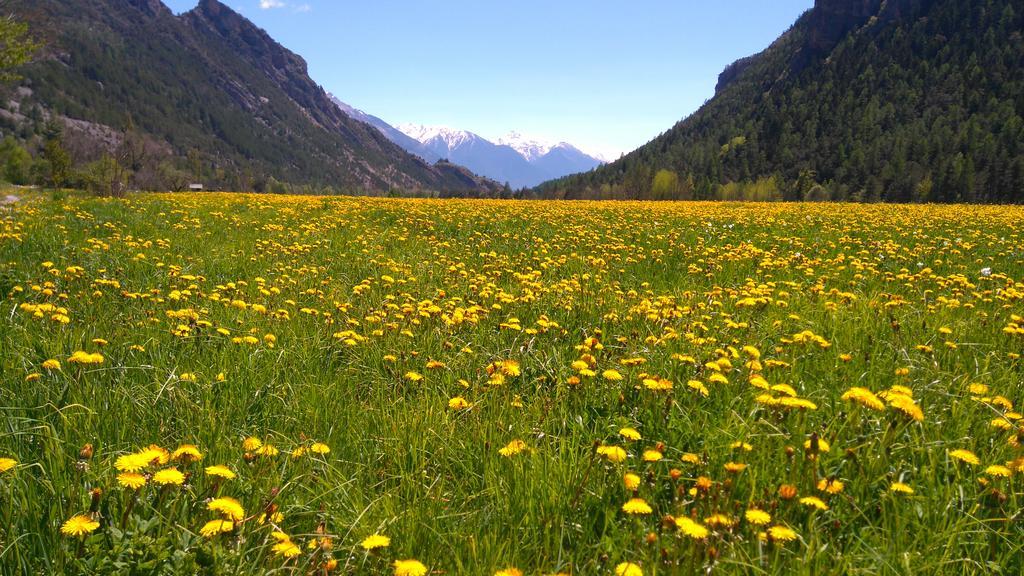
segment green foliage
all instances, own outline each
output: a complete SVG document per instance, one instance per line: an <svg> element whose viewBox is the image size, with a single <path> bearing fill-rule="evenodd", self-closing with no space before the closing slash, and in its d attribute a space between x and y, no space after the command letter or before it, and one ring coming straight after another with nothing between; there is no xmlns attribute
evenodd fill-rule
<svg viewBox="0 0 1024 576"><path fill-rule="evenodd" d="M22 147L13 138L9 136L0 143L0 163L3 167L3 176L6 181L16 185L25 185L30 183L31 179L31 172L33 160L29 152Z"/></svg>
<svg viewBox="0 0 1024 576"><path fill-rule="evenodd" d="M662 169L655 174L651 187L652 199L661 200L677 197L679 193L679 180L678 175L674 172Z"/></svg>
<svg viewBox="0 0 1024 576"><path fill-rule="evenodd" d="M775 174L784 198L799 201L814 186L800 176L809 170L834 200L960 202L1024 202L1024 11L1015 0L891 0L881 3L876 17L850 23L850 32L824 53L813 50L833 18L820 16L825 5L848 7L869 3L820 2L768 49L729 68L722 78L716 95L698 111L647 145L607 166L540 186L546 197L621 197L644 198L651 189L651 180L634 177L663 169L694 177L698 198L709 198L715 186L726 186L725 194Z"/></svg>
<svg viewBox="0 0 1024 576"><path fill-rule="evenodd" d="M20 22L9 16L0 16L0 82L9 82L21 78L12 70L27 63L40 46L29 35L28 23Z"/></svg>
<svg viewBox="0 0 1024 576"><path fill-rule="evenodd" d="M81 180L85 189L98 196L122 196L128 184L130 172L124 167L111 154L104 154L101 158L87 165L81 172Z"/></svg>

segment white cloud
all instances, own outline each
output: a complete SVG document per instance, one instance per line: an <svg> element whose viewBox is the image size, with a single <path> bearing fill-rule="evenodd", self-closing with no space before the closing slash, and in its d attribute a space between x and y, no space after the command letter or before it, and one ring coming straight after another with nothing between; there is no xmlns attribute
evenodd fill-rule
<svg viewBox="0 0 1024 576"><path fill-rule="evenodd" d="M287 4L282 0L260 0L259 5L260 9L267 10L267 9L282 8Z"/></svg>
<svg viewBox="0 0 1024 576"><path fill-rule="evenodd" d="M295 6L293 9L294 12L301 13L306 13L312 11L311 5L307 3L303 3L303 4Z"/></svg>

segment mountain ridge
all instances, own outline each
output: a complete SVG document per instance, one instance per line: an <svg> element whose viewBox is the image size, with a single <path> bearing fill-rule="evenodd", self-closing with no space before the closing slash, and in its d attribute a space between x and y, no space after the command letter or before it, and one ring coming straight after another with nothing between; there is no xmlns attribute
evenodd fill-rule
<svg viewBox="0 0 1024 576"><path fill-rule="evenodd" d="M165 161L216 187L260 188L260 182L278 181L337 189L386 191L395 188L456 192L468 194L492 194L500 187L449 163L432 164L405 151L374 128L342 113L309 75L304 59L276 42L267 33L218 0L202 0L191 10L176 16L159 0L16 0L9 5L16 18L27 21L49 46L41 59L23 68L21 85L6 90L5 107L9 108L0 126L8 134L30 130L17 110L38 109L45 118L71 118L69 125L89 125L92 132L119 133L129 125L174 152ZM76 146L91 151L82 157L85 162L99 154L97 143ZM80 140L88 136L76 131L71 135Z"/></svg>
<svg viewBox="0 0 1024 576"><path fill-rule="evenodd" d="M819 0L764 51L728 65L719 77L715 95L699 109L639 149L592 172L546 182L537 188L543 197L596 198L818 199L941 202L1024 202L1024 48L1022 10L1009 0Z"/></svg>

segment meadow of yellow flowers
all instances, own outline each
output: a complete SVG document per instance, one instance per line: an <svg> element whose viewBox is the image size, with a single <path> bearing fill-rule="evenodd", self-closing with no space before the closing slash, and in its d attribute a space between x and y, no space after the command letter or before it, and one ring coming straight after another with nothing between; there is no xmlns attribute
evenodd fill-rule
<svg viewBox="0 0 1024 576"><path fill-rule="evenodd" d="M1024 570L1024 382L1024 208L844 205L452 201L195 194L130 196L126 200L33 196L0 211L0 411L0 574L450 574L491 575L582 574L1021 574Z"/></svg>

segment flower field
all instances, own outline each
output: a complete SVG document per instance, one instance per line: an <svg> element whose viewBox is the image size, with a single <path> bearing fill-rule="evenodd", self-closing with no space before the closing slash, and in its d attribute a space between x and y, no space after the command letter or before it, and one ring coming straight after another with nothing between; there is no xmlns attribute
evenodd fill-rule
<svg viewBox="0 0 1024 576"><path fill-rule="evenodd" d="M33 196L0 211L0 499L0 574L617 574L1022 574L1024 555L1024 208L848 205L452 201L195 194L131 196L122 200Z"/></svg>

